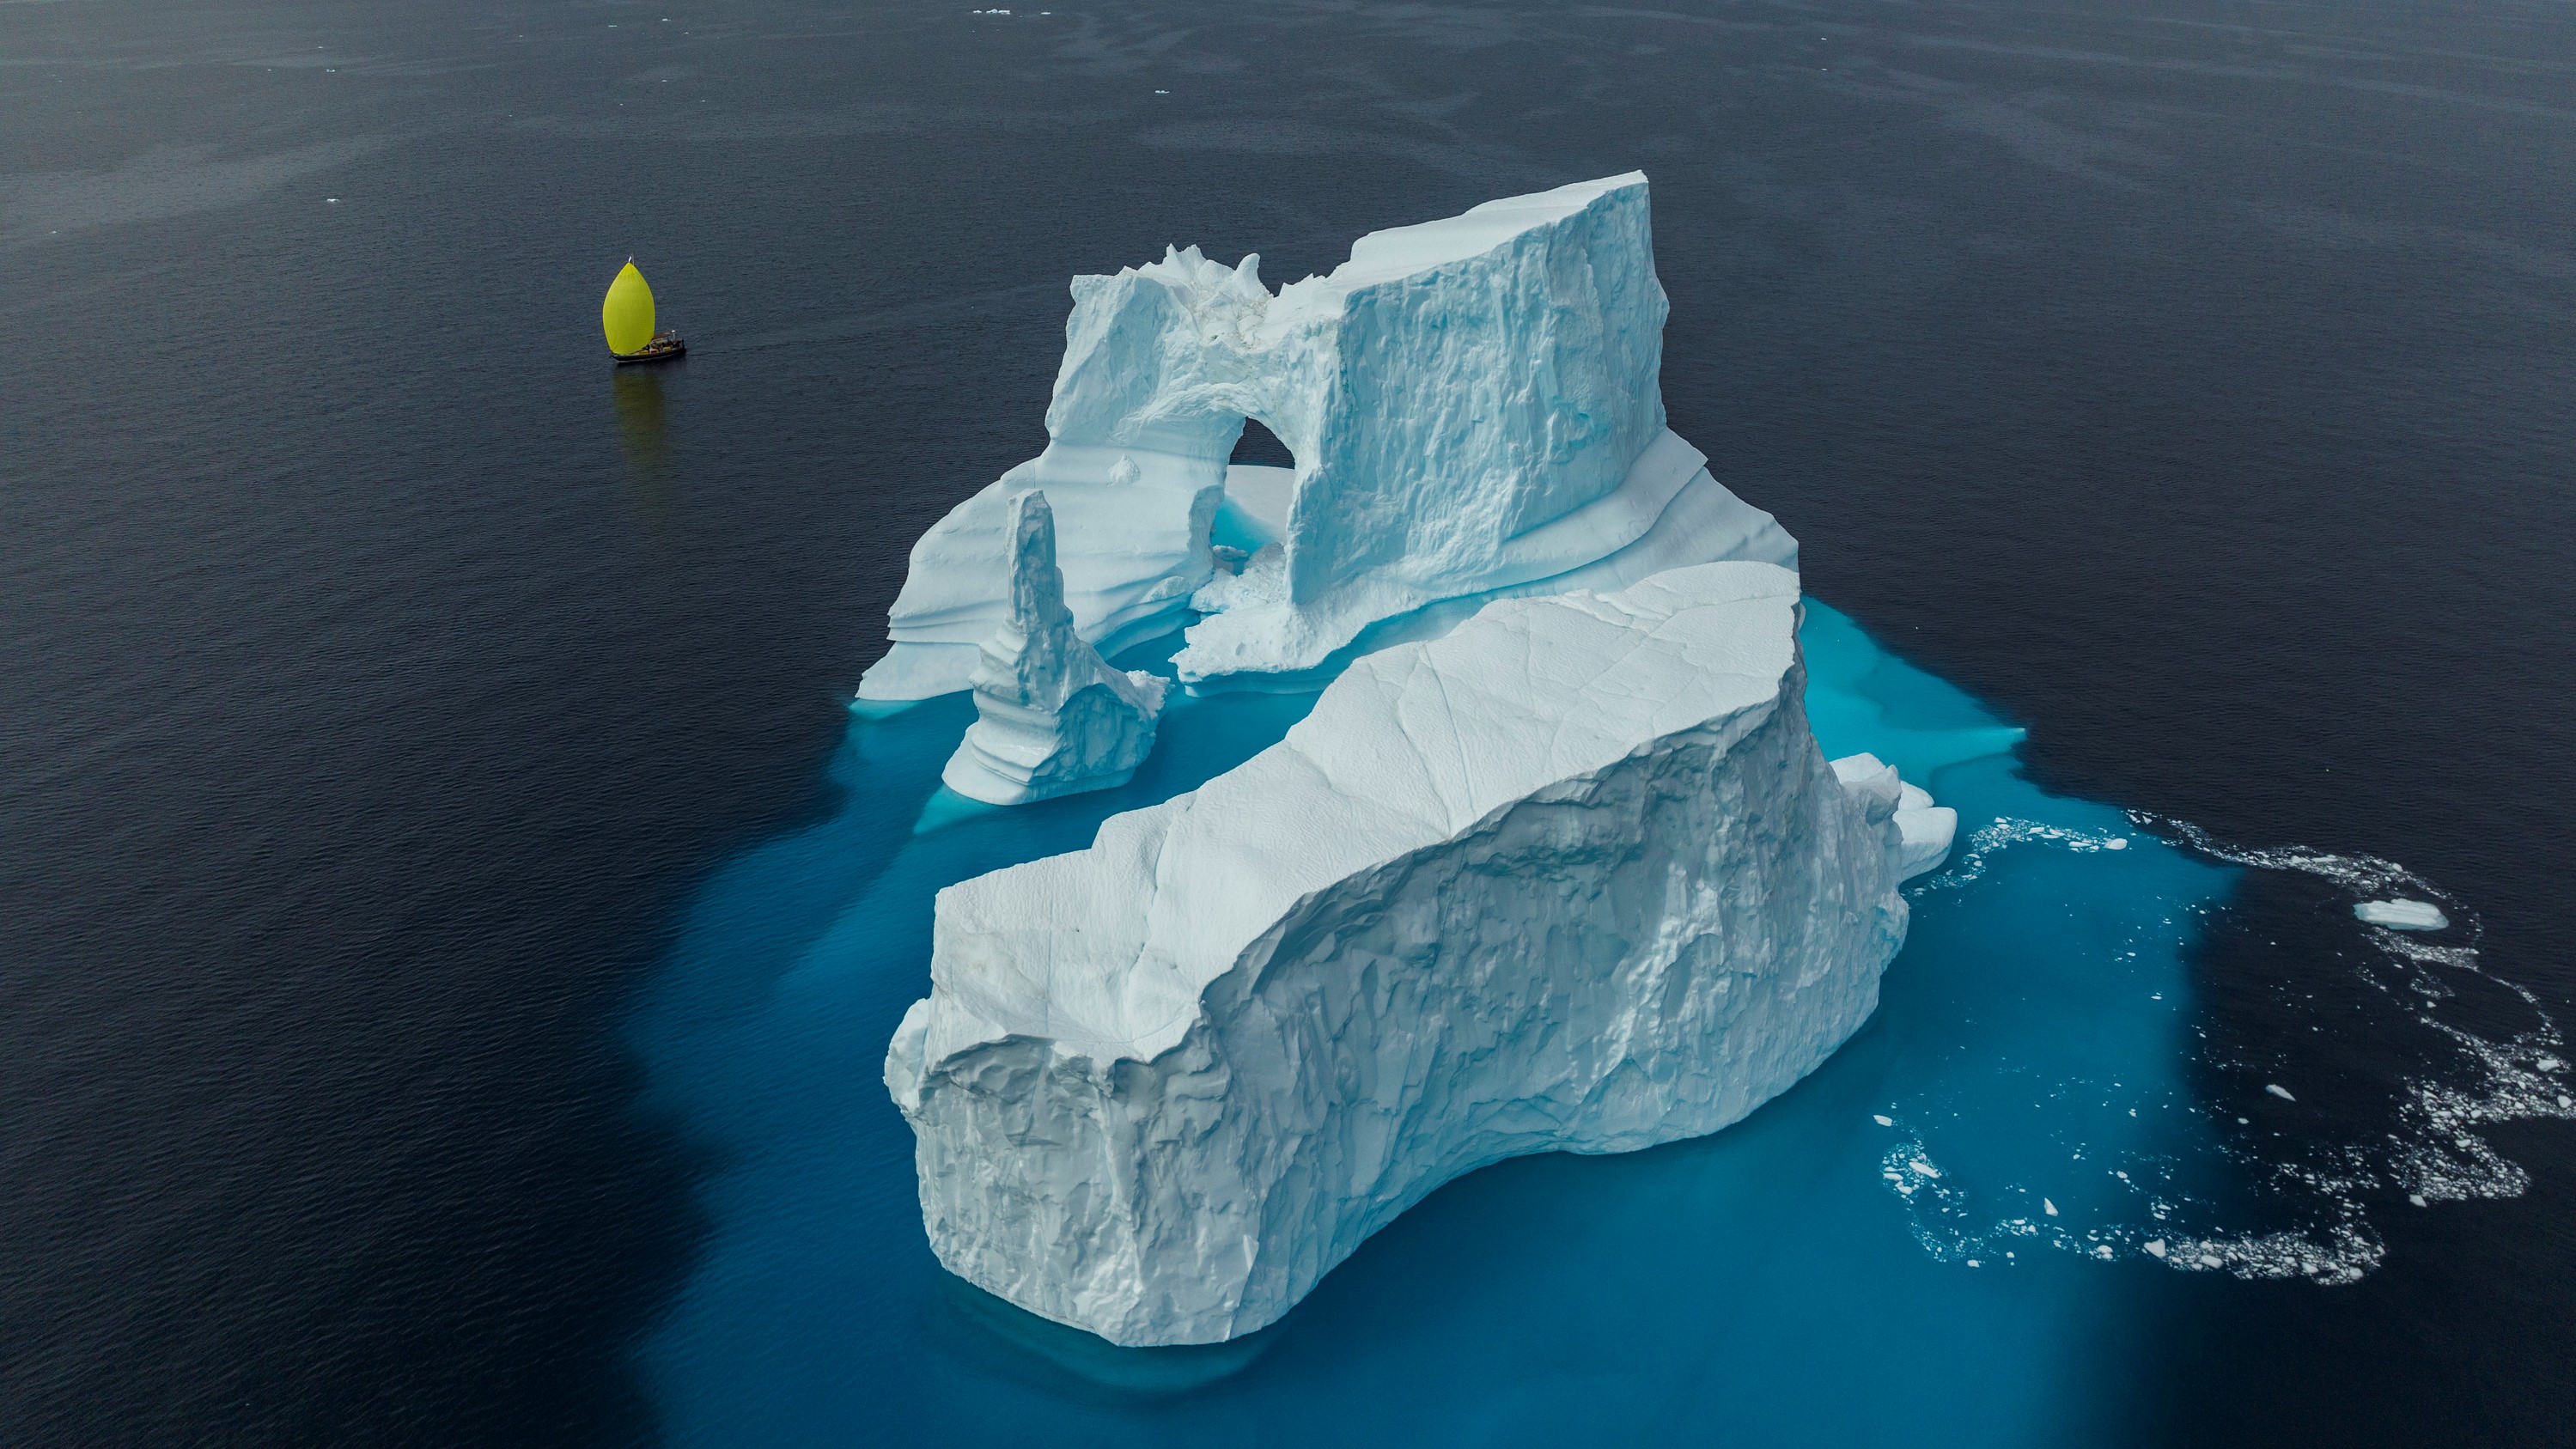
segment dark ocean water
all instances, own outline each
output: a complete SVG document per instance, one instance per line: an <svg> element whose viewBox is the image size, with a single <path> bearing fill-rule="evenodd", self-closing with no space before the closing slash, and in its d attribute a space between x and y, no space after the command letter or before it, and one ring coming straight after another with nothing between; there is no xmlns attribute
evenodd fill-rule
<svg viewBox="0 0 2576 1449"><path fill-rule="evenodd" d="M2463 908L2487 972L2570 1014L2561 816L2576 784L2567 684L2576 643L2576 13L2551 5L1082 6L1049 13L775 3L178 6L0 3L0 1442L15 1444L631 1444L707 1437L668 1375L730 1222L725 1141L694 1126L637 1015L666 1009L727 873L846 822L884 846L920 803L854 794L849 696L921 529L1040 444L1069 277L1196 242L1280 281L1331 266L1359 232L1630 166L1653 176L1673 425L1803 540L1808 589L2030 734L2019 757L2040 788L2191 824L2220 841L2399 861ZM2134 1327L2086 1367L2101 1435L2152 1443L2561 1444L2576 1440L2576 1127L2531 1119L2483 1129L2523 1190L2411 1210L2384 1182L2365 1197L2381 1261L2343 1287L2121 1265ZM2194 1049L2176 1088L2219 1103L2246 1071L2308 1083L2273 1165L2386 1135L2388 1085L2435 1068L2418 1033L2352 996L2360 946L2302 872L2251 868L2183 941ZM1258 1440L1219 1384L1130 1420L1092 1379L1024 1374L979 1309L852 1298L841 1399L794 1409L851 1441L1195 1422ZM693 352L657 374L612 374L598 353L597 294L631 251ZM1513 1165L1554 1210L1668 1171L1668 1154ZM1426 1203L1434 1225L1352 1267L1414 1264L1515 1200L1480 1189ZM1003 1364L1017 1394L942 1407L896 1348ZM1331 1356L1309 1333L1226 1381L1286 1402ZM1416 1439L1510 1440L1498 1415L1413 1422ZM2501 1039L2530 1006L2466 993L2460 1020ZM1322 1318L1400 1294L1360 1273L1327 1283ZM1414 1326L1402 1343L1460 1384L1467 1347ZM1607 1349L1670 1387L1708 1361ZM1710 1441L1780 1442L1700 1400ZM783 1417L752 1360L727 1367L746 1402ZM860 1056L849 1108L893 1120ZM862 889L885 860L821 859ZM1419 1273L1426 1302L1478 1275Z"/></svg>

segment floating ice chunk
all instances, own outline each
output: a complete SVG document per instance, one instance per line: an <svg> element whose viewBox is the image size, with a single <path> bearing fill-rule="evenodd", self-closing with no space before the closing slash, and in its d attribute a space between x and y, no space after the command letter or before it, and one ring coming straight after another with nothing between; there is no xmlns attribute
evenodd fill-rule
<svg viewBox="0 0 2576 1449"><path fill-rule="evenodd" d="M935 911L931 995L907 1013L886 1055L886 1085L912 1127L928 1239L949 1270L1031 1311L1131 1345L1221 1341L1272 1322L1366 1238L1445 1180L1506 1155L1555 1150L1625 1152L1732 1124L1817 1066L1868 1017L1909 916L1892 871L1895 829L1825 763L1805 719L1793 573L1741 561L1674 570L1621 592L1498 601L1445 637L1360 657L1280 743L1191 793L1105 821L1090 849L1013 866L942 890Z"/></svg>
<svg viewBox="0 0 2576 1449"><path fill-rule="evenodd" d="M2354 914L2364 922L2394 929L2417 931L2435 931L2445 929L2449 924L2447 917L2438 907L2429 902L2401 898L2360 902L2353 907Z"/></svg>
<svg viewBox="0 0 2576 1449"><path fill-rule="evenodd" d="M2104 842L2104 849L2116 851L2127 849L2129 841L2125 838L2115 837Z"/></svg>
<svg viewBox="0 0 2576 1449"><path fill-rule="evenodd" d="M2166 1259L2168 1250L2165 1241L2161 1239L2147 1240L2143 1245L2144 1251L2160 1260Z"/></svg>
<svg viewBox="0 0 2576 1449"><path fill-rule="evenodd" d="M2285 1088L2277 1084L2267 1084L2264 1090L2268 1093L2286 1101L2296 1101L2295 1097Z"/></svg>
<svg viewBox="0 0 2576 1449"><path fill-rule="evenodd" d="M1891 1128L1894 1124L1892 1118L1883 1114L1873 1114L1873 1119L1878 1125Z"/></svg>
<svg viewBox="0 0 2576 1449"><path fill-rule="evenodd" d="M972 677L977 718L943 771L943 782L963 796L993 804L1024 803L1125 784L1150 751L1168 682L1154 675L1114 670L1076 632L1055 561L1053 515L1042 491L1030 490L1009 501L1009 527L1014 543L1011 614L981 648L981 666Z"/></svg>
<svg viewBox="0 0 2576 1449"><path fill-rule="evenodd" d="M2043 1197L2043 1208L2046 1216L2055 1217L2060 1215L2059 1210L2052 1200Z"/></svg>

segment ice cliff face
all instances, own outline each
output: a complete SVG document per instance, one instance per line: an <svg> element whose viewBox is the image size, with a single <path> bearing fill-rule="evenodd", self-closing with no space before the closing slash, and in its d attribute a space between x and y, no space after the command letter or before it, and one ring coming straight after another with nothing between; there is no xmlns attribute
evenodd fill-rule
<svg viewBox="0 0 2576 1449"><path fill-rule="evenodd" d="M980 648L980 665L970 678L979 715L943 771L943 782L959 793L991 804L1016 804L1124 784L1150 752L1168 682L1156 676L1112 669L1076 631L1057 565L1052 511L1043 492L1032 490L1015 495L1005 506L1011 564L1009 614Z"/></svg>
<svg viewBox="0 0 2576 1449"><path fill-rule="evenodd" d="M1764 563L1720 563L1666 573L1618 593L1497 601L1442 639L1369 654L1349 667L1283 742L1191 794L1105 821L1092 847L959 883L938 896L931 995L906 1014L885 1062L888 1087L913 1128L929 1240L948 1269L1028 1309L1126 1344L1208 1343L1272 1322L1370 1234L1447 1179L1505 1156L1555 1149L1611 1153L1709 1132L1734 1122L1813 1068L1867 1018L1908 919L1896 882L1946 850L1948 815L1868 758L1828 767L1801 710L1795 575Z"/></svg>
<svg viewBox="0 0 2576 1449"><path fill-rule="evenodd" d="M863 698L916 699L962 688L1008 597L1009 498L1042 486L1058 511L1067 599L1081 633L1107 652L1180 623L1194 596L1205 612L1176 661L1183 679L1313 668L1374 622L1441 600L1504 591L1556 592L1598 581L1566 577L1624 552L1614 584L1678 565L1738 557L1792 564L1795 542L1708 476L1702 455L1665 429L1658 379L1666 301L1654 274L1646 178L1635 173L1481 205L1452 219L1368 234L1333 273L1268 292L1252 255L1228 269L1190 249L1112 276L1079 276L1043 452L960 505L920 540L889 622L894 648L864 677ZM1298 460L1273 519L1277 540L1221 579L1208 530L1229 489L1227 460L1247 418L1261 420Z"/></svg>

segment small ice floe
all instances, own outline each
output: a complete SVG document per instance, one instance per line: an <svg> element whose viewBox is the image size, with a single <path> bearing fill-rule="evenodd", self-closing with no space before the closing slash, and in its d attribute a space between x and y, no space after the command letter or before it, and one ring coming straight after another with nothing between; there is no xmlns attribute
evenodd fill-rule
<svg viewBox="0 0 2576 1449"><path fill-rule="evenodd" d="M2428 1206L2428 1201L2422 1193L2409 1193L2408 1200L2411 1204L2420 1208Z"/></svg>
<svg viewBox="0 0 2576 1449"><path fill-rule="evenodd" d="M1894 1125L1891 1117L1883 1114L1873 1114L1872 1120L1878 1125L1885 1127L1890 1127Z"/></svg>
<svg viewBox="0 0 2576 1449"><path fill-rule="evenodd" d="M2104 842L2103 849L2117 851L2127 849L2128 842L2126 838L2114 837Z"/></svg>
<svg viewBox="0 0 2576 1449"><path fill-rule="evenodd" d="M2265 1088L2266 1092L2286 1101L2296 1101L2295 1097L2286 1089L2277 1084L2267 1084Z"/></svg>
<svg viewBox="0 0 2576 1449"><path fill-rule="evenodd" d="M2355 916L2367 923L2401 930L2436 931L2448 928L2448 919L2438 907L2429 902L2401 898L2360 902L2353 907Z"/></svg>
<svg viewBox="0 0 2576 1449"><path fill-rule="evenodd" d="M2163 1239L2154 1239L2144 1242L2143 1247L2146 1252L2160 1260L2164 1260L2167 1255L2167 1245Z"/></svg>
<svg viewBox="0 0 2576 1449"><path fill-rule="evenodd" d="M2043 1207L2045 1215L2052 1217L2059 1216L2059 1211L2051 1199L2043 1197Z"/></svg>

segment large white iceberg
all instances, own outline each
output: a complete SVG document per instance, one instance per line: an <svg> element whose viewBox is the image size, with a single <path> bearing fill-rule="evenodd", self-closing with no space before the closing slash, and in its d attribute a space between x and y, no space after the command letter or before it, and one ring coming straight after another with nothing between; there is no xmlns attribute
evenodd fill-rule
<svg viewBox="0 0 2576 1449"><path fill-rule="evenodd" d="M970 798L994 804L1024 803L1124 784L1150 752L1168 682L1151 674L1115 670L1078 634L1063 597L1051 510L1043 492L1032 490L1011 498L1006 509L1012 547L1010 612L981 648L979 667L970 679L978 715L943 771L944 784Z"/></svg>
<svg viewBox="0 0 2576 1449"><path fill-rule="evenodd" d="M1732 1124L1818 1064L1869 1016L1908 917L1896 883L1946 850L1951 818L1872 759L1828 766L1802 712L1796 575L1765 563L1720 563L1666 573L1620 592L1497 601L1444 637L1361 657L1281 743L1190 794L1107 820L1090 848L1001 870L939 893L930 995L907 1012L885 1062L888 1088L916 1131L919 1187L931 1244L948 1269L1026 1308L1128 1345L1221 1341L1272 1322L1370 1234L1447 1179L1506 1156L1555 1149L1614 1153Z"/></svg>
<svg viewBox="0 0 2576 1449"><path fill-rule="evenodd" d="M1183 623L1193 602L1205 613L1176 660L1182 680L1313 669L1376 623L1448 598L1619 586L1676 566L1730 558L1794 564L1796 544L1772 519L1714 482L1701 453L1666 429L1658 381L1666 301L1653 267L1646 178L1633 173L1481 205L1456 218L1367 234L1333 273L1267 291L1252 255L1230 269L1187 249L1112 276L1078 276L1042 453L959 505L918 541L888 624L893 646L862 680L865 699L919 699L964 688L1009 599L1009 498L1043 487L1057 513L1067 600L1081 633L1106 653ZM1220 567L1210 527L1226 503L1263 519L1271 540L1237 570ZM1295 469L1228 470L1245 419L1257 419L1292 449Z"/></svg>

